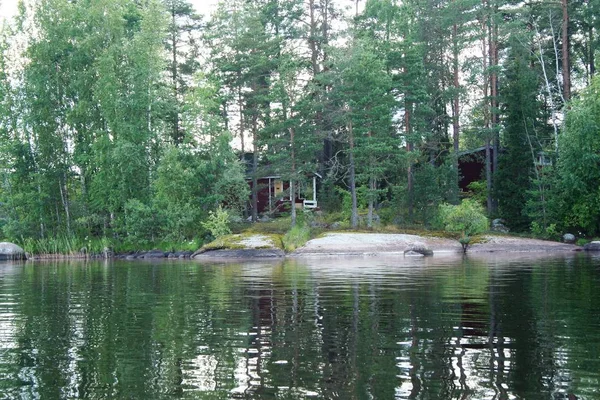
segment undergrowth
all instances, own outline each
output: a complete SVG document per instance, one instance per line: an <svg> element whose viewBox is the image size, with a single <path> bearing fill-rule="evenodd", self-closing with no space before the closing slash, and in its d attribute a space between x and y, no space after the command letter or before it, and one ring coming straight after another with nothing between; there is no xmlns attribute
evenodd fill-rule
<svg viewBox="0 0 600 400"><path fill-rule="evenodd" d="M283 244L283 247L286 252L291 252L304 245L307 241L311 239L311 230L308 226L304 225L297 224L292 228L284 235L282 240Z"/></svg>

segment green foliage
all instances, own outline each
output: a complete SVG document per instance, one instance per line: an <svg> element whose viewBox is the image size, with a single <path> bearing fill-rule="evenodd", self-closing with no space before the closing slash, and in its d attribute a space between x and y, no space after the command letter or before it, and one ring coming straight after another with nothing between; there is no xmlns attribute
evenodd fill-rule
<svg viewBox="0 0 600 400"><path fill-rule="evenodd" d="M285 252L291 252L304 245L311 237L311 231L309 227L305 224L298 223L293 227L283 236L282 240Z"/></svg>
<svg viewBox="0 0 600 400"><path fill-rule="evenodd" d="M223 236L231 234L231 230L229 226L230 222L230 216L228 211L219 206L217 210L209 212L209 216L206 221L202 222L202 226L209 231L213 238L217 239Z"/></svg>
<svg viewBox="0 0 600 400"><path fill-rule="evenodd" d="M542 121L548 117L541 114L543 107L537 100L540 89L540 81L535 71L530 66L532 61L530 50L521 44L523 40L527 40L527 36L516 33L511 36L510 61L506 67L504 80L505 85L502 89L503 98L505 106L504 152L499 154L499 169L495 175L494 181L495 189L493 194L498 200L498 213L507 223L512 230L519 231L525 231L530 227L531 219L525 210L528 199L533 199L528 193L532 186L532 180L535 176L535 170L534 157L543 149L541 145L549 141L549 133L548 128Z"/></svg>
<svg viewBox="0 0 600 400"><path fill-rule="evenodd" d="M531 233L539 237L546 239L551 239L555 240L559 238L561 232L557 228L557 224L553 223L546 226L541 225L538 221L533 221L531 225Z"/></svg>
<svg viewBox="0 0 600 400"><path fill-rule="evenodd" d="M112 241L106 237L94 238L86 237L82 238L71 236L58 236L53 238L37 239L27 238L20 243L25 251L29 254L35 256L52 256L65 255L82 257L86 257L96 255L102 255L108 249L112 249Z"/></svg>
<svg viewBox="0 0 600 400"><path fill-rule="evenodd" d="M155 241L160 234L159 230L161 225L161 214L154 208L143 203L138 200L133 199L128 201L125 205L124 210L123 232L125 236L126 241L132 244L144 246Z"/></svg>
<svg viewBox="0 0 600 400"><path fill-rule="evenodd" d="M472 236L485 232L489 228L489 223L482 206L473 200L465 199L458 205L441 204L439 208L439 214L444 228L447 232L458 233L460 234L459 240L465 253L469 245Z"/></svg>
<svg viewBox="0 0 600 400"><path fill-rule="evenodd" d="M485 180L478 181L474 181L470 183L467 187L470 191L470 198L474 200L483 207L486 205L487 197L487 184Z"/></svg>
<svg viewBox="0 0 600 400"><path fill-rule="evenodd" d="M583 238L579 238L578 240L577 238L576 245L579 246L583 246L591 242L589 241L591 240Z"/></svg>
<svg viewBox="0 0 600 400"><path fill-rule="evenodd" d="M600 77L596 76L591 85L582 93L580 98L572 103L566 115L565 129L560 141L560 151L558 167L558 184L557 192L560 196L560 202L556 208L566 228L580 230L591 236L600 232L600 175Z"/></svg>
<svg viewBox="0 0 600 400"><path fill-rule="evenodd" d="M241 215L247 205L250 192L248 183L246 182L241 164L237 162L232 162L226 169L220 179L216 182L215 189L215 193L220 197L223 207L229 211L233 215Z"/></svg>
<svg viewBox="0 0 600 400"><path fill-rule="evenodd" d="M432 226L439 203L457 203L457 174L450 135L456 112L461 111L460 145L480 146L495 133L502 132L502 151L492 194L499 202L499 212L513 229L548 229L551 223L593 234L600 231L598 151L598 80L569 106L558 164L539 175L533 161L537 152L554 149L548 106L561 109L558 93L547 93L542 82L548 78L552 92L561 87L554 64L553 29L545 23L547 7L512 7L508 18L498 11L504 3L485 6L474 0L453 2L369 0L351 22L351 29L342 29L342 0L324 2L227 0L222 2L199 38L200 21L186 0L109 0L87 1L46 0L33 3L33 16L21 15L0 31L0 228L6 238L111 237L127 246L147 247L159 243L186 243L196 239L209 212L220 205L237 217L248 205L247 165L241 165L232 143L253 154L252 174L277 174L300 185L307 174L318 171L327 177L319 189L319 207L345 213L342 219L357 224L358 211L385 206L384 220ZM574 53L586 48L586 56L571 60L575 72L590 71L595 40L580 29L595 24L592 10L575 1L571 37ZM502 43L501 66L484 65L494 56L478 53L484 38L491 52L495 34ZM489 97L491 74L501 74L500 110ZM476 202L487 195L484 185L474 184ZM455 70L466 78L451 84ZM199 46L203 44L209 57L199 57ZM491 29L478 29L485 19ZM356 205L347 189L357 195ZM300 42L308 51L297 51Z"/></svg>

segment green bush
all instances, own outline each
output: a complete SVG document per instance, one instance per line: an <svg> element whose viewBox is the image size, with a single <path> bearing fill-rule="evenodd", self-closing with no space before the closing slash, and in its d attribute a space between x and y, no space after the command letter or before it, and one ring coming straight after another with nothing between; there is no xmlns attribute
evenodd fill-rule
<svg viewBox="0 0 600 400"><path fill-rule="evenodd" d="M226 209L235 215L241 215L246 206L246 204L250 195L250 190L248 184L245 179L242 167L239 163L233 163L232 165L228 166L224 174L216 183L215 188L215 192L219 194Z"/></svg>
<svg viewBox="0 0 600 400"><path fill-rule="evenodd" d="M201 223L204 228L210 232L214 239L216 239L222 236L228 235L232 233L230 227L229 228L230 218L229 213L220 206L217 210L209 212L209 216L207 220Z"/></svg>
<svg viewBox="0 0 600 400"><path fill-rule="evenodd" d="M475 181L470 183L467 187L471 193L468 193L471 199L477 201L480 205L485 206L487 201L487 183L485 180Z"/></svg>
<svg viewBox="0 0 600 400"><path fill-rule="evenodd" d="M282 239L284 248L285 251L289 252L293 251L302 246L310 239L311 234L309 226L297 224L286 233Z"/></svg>
<svg viewBox="0 0 600 400"><path fill-rule="evenodd" d="M159 235L159 228L162 224L161 214L151 206L147 205L136 199L126 201L124 212L124 228L126 235L126 241L134 245L143 246L155 241Z"/></svg>
<svg viewBox="0 0 600 400"><path fill-rule="evenodd" d="M465 253L470 243L470 238L475 235L485 232L488 228L489 224L486 216L483 207L474 200L466 199L458 205L442 204L439 208L439 216L445 231L460 234L459 241L463 248Z"/></svg>
<svg viewBox="0 0 600 400"><path fill-rule="evenodd" d="M591 242L590 241L590 240L583 238L579 238L581 239L577 239L576 244L578 246L583 246Z"/></svg>

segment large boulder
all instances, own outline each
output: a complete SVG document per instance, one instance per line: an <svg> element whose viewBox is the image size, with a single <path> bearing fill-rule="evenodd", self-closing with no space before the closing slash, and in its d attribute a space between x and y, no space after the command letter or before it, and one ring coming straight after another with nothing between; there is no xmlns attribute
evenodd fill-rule
<svg viewBox="0 0 600 400"><path fill-rule="evenodd" d="M576 242L576 238L573 234L569 233L565 233L563 236L563 241L564 243L573 244Z"/></svg>
<svg viewBox="0 0 600 400"><path fill-rule="evenodd" d="M600 241L592 241L584 246L584 250L587 251L592 251L597 252L595 251L600 251Z"/></svg>
<svg viewBox="0 0 600 400"><path fill-rule="evenodd" d="M15 244L7 242L0 242L0 260L22 260L27 258L24 250L19 246Z"/></svg>
<svg viewBox="0 0 600 400"><path fill-rule="evenodd" d="M138 256L138 258L149 259L157 259L166 258L168 254L160 250L156 249L149 251L142 255Z"/></svg>
<svg viewBox="0 0 600 400"><path fill-rule="evenodd" d="M507 233L509 232L509 228L505 226L505 221L499 218L498 219L494 219L491 224L491 231L503 233Z"/></svg>
<svg viewBox="0 0 600 400"><path fill-rule="evenodd" d="M424 244L425 243L419 242L413 242L408 245L404 252L404 255L411 255L420 254L424 256L429 256L433 255L433 251Z"/></svg>

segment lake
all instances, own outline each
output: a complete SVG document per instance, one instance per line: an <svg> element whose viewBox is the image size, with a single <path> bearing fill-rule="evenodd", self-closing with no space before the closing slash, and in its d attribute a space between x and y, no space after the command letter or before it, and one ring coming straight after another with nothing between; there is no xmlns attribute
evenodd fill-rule
<svg viewBox="0 0 600 400"><path fill-rule="evenodd" d="M213 264L190 261L13 263L0 264L0 399L264 399L600 399L600 259L582 253L559 256L523 255L415 258L387 257L294 259L277 262Z"/></svg>

